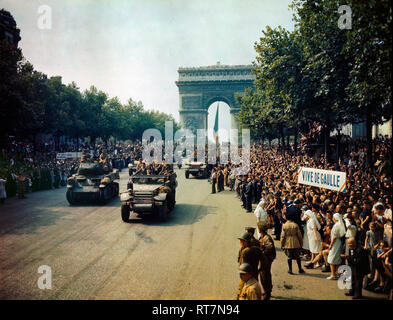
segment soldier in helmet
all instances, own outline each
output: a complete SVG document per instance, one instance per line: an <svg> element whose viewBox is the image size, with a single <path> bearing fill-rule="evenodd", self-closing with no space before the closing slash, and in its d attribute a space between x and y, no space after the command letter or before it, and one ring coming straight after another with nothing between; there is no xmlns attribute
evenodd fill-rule
<svg viewBox="0 0 393 320"><path fill-rule="evenodd" d="M99 163L102 164L103 167L105 171L109 172L112 169L109 162L109 158L107 154L105 149L102 149L99 159Z"/></svg>
<svg viewBox="0 0 393 320"><path fill-rule="evenodd" d="M261 283L264 291L263 296L263 300L270 300L272 288L272 283L271 268L273 260L276 258L276 251L273 239L267 232L269 228L268 223L260 221L258 224L258 230L261 235L259 242L263 257L261 265L259 272Z"/></svg>
<svg viewBox="0 0 393 320"><path fill-rule="evenodd" d="M262 290L260 285L256 278L255 278L253 274L253 270L252 266L248 263L244 263L239 266L239 272L240 278L241 280L244 284L241 289L239 296L239 300L260 300L262 295Z"/></svg>
<svg viewBox="0 0 393 320"><path fill-rule="evenodd" d="M92 161L91 154L85 149L82 150L81 162L90 162Z"/></svg>
<svg viewBox="0 0 393 320"><path fill-rule="evenodd" d="M241 247L238 254L238 262L239 266L244 263L248 263L251 265L252 273L253 277L257 279L258 277L258 267L260 262L262 258L262 253L259 247L251 246L251 237L249 233L243 233L241 237L239 237ZM238 299L244 285L244 283L242 280L239 285Z"/></svg>

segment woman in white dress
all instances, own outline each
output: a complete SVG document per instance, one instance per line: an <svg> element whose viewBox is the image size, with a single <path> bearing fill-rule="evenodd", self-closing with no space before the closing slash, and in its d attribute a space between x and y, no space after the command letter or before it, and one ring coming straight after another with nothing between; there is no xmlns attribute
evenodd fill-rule
<svg viewBox="0 0 393 320"><path fill-rule="evenodd" d="M333 220L335 223L331 231L331 236L330 234L331 241L329 247L329 252L327 260L330 266L331 274L327 279L330 280L336 280L338 279L337 275L337 271L338 267L341 263L341 256L343 244L342 239L346 232L344 223L341 214L335 213L333 216Z"/></svg>
<svg viewBox="0 0 393 320"><path fill-rule="evenodd" d="M303 228L303 242L302 249L309 251L310 251L309 244L308 236L307 231L307 226L306 224L302 224L301 228ZM301 219L302 221L306 221L305 208L302 208L302 212ZM308 253L307 254L308 256Z"/></svg>
<svg viewBox="0 0 393 320"><path fill-rule="evenodd" d="M318 231L321 227L316 217L314 212L311 210L307 210L304 214L304 220L307 222L306 227L307 238L308 238L309 249L311 253L311 261L314 261L316 255L320 253L322 244L321 241L321 236L319 232Z"/></svg>

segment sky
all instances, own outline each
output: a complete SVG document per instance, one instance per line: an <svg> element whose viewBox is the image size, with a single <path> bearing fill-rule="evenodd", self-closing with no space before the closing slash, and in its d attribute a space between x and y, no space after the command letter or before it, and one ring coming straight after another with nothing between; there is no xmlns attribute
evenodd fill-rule
<svg viewBox="0 0 393 320"><path fill-rule="evenodd" d="M214 65L218 62L227 65L251 64L255 57L254 43L259 40L266 26L276 27L279 25L293 31L292 13L288 6L291 0L92 0L0 0L0 7L10 11L21 31L21 41L19 45L26 59L32 63L36 70L43 72L49 76L61 76L65 84L75 81L80 89L84 90L93 85L105 92L111 97L117 96L124 103L130 98L136 101L142 101L146 109L162 111L173 115L179 121L179 102L178 89L175 83L178 77L178 67L192 67ZM52 24L51 29L40 29L38 21L42 21L43 12L38 10L43 4L51 8ZM220 127L229 128L230 124L229 110L224 103L220 103ZM209 124L213 125L217 103L209 109Z"/></svg>

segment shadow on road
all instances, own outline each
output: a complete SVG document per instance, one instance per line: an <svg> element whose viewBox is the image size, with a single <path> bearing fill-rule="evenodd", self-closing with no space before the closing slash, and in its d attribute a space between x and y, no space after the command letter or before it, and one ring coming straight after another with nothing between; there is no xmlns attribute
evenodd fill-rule
<svg viewBox="0 0 393 320"><path fill-rule="evenodd" d="M206 215L211 214L216 214L216 207L211 206L188 204L176 204L176 205L173 211L169 213L169 217L167 221L163 222L159 221L153 214L144 216L143 218L136 217L132 212L130 221L127 223L134 224L139 224L152 225L163 226L186 225L190 225L195 223L203 219Z"/></svg>

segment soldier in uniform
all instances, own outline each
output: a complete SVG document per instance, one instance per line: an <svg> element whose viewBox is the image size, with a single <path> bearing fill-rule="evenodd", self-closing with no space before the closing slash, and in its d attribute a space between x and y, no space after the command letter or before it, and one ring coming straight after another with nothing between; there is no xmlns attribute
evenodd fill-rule
<svg viewBox="0 0 393 320"><path fill-rule="evenodd" d="M54 176L54 186L56 189L59 188L60 184L60 172L56 165L53 170Z"/></svg>
<svg viewBox="0 0 393 320"><path fill-rule="evenodd" d="M244 283L239 294L239 300L260 300L262 295L262 290L260 285L256 278L254 277L252 268L250 264L248 263L244 263L240 265L239 270L240 278L242 283Z"/></svg>
<svg viewBox="0 0 393 320"><path fill-rule="evenodd" d="M223 172L222 168L220 168L219 186L220 191L224 191L225 190L224 185L225 179L224 170Z"/></svg>
<svg viewBox="0 0 393 320"><path fill-rule="evenodd" d="M17 177L18 183L18 199L22 199L25 198L25 188L24 183L25 185L26 178L22 173Z"/></svg>
<svg viewBox="0 0 393 320"><path fill-rule="evenodd" d="M99 159L99 163L101 163L105 171L110 171L109 157L108 156L105 149L102 149Z"/></svg>
<svg viewBox="0 0 393 320"><path fill-rule="evenodd" d="M261 267L259 271L260 278L262 286L264 291L263 296L263 300L270 300L272 288L273 288L272 282L271 269L272 263L276 257L276 251L273 239L267 232L269 227L268 223L260 221L258 224L258 230L261 235L259 240L262 253L263 257Z"/></svg>
<svg viewBox="0 0 393 320"><path fill-rule="evenodd" d="M32 191L34 192L39 190L40 188L40 172L38 168L36 167L35 166L33 170L32 183Z"/></svg>
<svg viewBox="0 0 393 320"><path fill-rule="evenodd" d="M84 150L82 150L81 162L91 162L92 160L91 156L90 152L89 154L85 148Z"/></svg>
<svg viewBox="0 0 393 320"><path fill-rule="evenodd" d="M241 247L238 254L238 262L239 266L245 263L250 263L252 276L257 279L258 277L258 268L262 258L262 253L259 247L251 246L251 237L249 233L243 233L241 237L239 238ZM238 299L244 285L243 281L239 282Z"/></svg>
<svg viewBox="0 0 393 320"><path fill-rule="evenodd" d="M252 246L259 247L260 245L259 241L254 237L255 229L257 228L251 227L246 227L245 230L250 236L251 237L250 242L250 246Z"/></svg>
<svg viewBox="0 0 393 320"><path fill-rule="evenodd" d="M216 192L216 187L217 173L215 168L213 168L212 171L211 177L212 189L212 193L215 194Z"/></svg>

